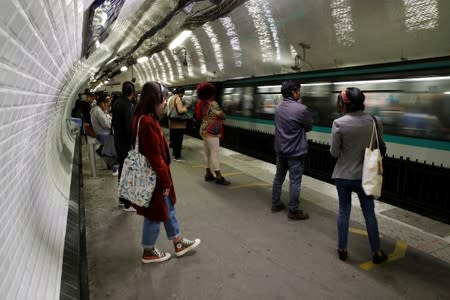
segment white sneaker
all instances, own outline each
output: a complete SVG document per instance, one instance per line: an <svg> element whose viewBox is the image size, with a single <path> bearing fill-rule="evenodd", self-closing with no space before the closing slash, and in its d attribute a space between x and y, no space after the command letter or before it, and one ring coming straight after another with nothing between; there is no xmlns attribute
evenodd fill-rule
<svg viewBox="0 0 450 300"><path fill-rule="evenodd" d="M136 212L136 209L135 209L131 206L127 208L124 207L123 210L125 212Z"/></svg>

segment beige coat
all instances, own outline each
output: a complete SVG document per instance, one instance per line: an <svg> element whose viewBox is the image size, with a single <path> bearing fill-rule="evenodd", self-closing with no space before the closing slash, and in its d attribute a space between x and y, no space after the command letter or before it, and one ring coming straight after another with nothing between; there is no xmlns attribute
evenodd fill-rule
<svg viewBox="0 0 450 300"><path fill-rule="evenodd" d="M186 113L188 110L187 108L178 94L174 94L171 98L169 102L169 112L170 112L174 109L177 109L180 114ZM172 129L186 129L187 120L173 120L169 119L169 128ZM176 104L176 108L175 107Z"/></svg>

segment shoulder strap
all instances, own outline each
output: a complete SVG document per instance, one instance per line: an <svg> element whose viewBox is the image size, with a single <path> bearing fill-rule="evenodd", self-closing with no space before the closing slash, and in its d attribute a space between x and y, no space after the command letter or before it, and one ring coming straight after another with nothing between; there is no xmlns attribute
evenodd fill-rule
<svg viewBox="0 0 450 300"><path fill-rule="evenodd" d="M369 146L369 149L373 150L372 149L374 136L375 136L376 142L376 148L379 148L379 142L377 128L376 124L377 125L375 117L372 114L371 116L373 120L373 126L372 131L371 138Z"/></svg>
<svg viewBox="0 0 450 300"><path fill-rule="evenodd" d="M171 114L175 106L175 103L173 103L174 101L174 95L173 95L170 97L169 106L172 105L173 105L171 109L168 110L170 110L169 114Z"/></svg>
<svg viewBox="0 0 450 300"><path fill-rule="evenodd" d="M138 121L137 128L136 136L135 145L135 150L139 152L139 135L140 123L142 119L144 116L145 115L141 115Z"/></svg>

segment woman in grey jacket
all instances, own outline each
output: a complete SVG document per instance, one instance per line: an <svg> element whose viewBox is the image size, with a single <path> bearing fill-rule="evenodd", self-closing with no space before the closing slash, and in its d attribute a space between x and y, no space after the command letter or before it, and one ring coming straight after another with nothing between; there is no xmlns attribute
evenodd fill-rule
<svg viewBox="0 0 450 300"><path fill-rule="evenodd" d="M339 199L339 210L337 222L338 236L338 255L340 260L346 260L347 256L347 247L349 220L351 209L351 196L352 192L357 193L365 220L370 244L373 255L372 263L377 264L387 261L387 257L380 247L380 243L377 220L374 210L374 197L366 195L362 187L362 172L365 148L369 145L373 126L373 119L371 115L364 112L364 104L365 96L358 88L350 87L343 90L338 96L338 108L345 115L333 121L332 130L332 138L330 152L337 160L332 176L335 181ZM379 149L385 149L385 145L383 135L382 124L378 120Z"/></svg>

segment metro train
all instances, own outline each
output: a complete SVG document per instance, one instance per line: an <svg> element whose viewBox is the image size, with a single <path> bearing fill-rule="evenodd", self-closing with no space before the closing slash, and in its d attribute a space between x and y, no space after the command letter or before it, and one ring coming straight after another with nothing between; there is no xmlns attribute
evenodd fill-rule
<svg viewBox="0 0 450 300"><path fill-rule="evenodd" d="M274 134L274 113L276 105L282 100L281 89L281 81L289 79L299 80L302 84L301 91L301 101L312 111L314 124L312 132L308 133L308 139L317 143L329 144L332 121L340 116L336 106L337 95L343 88L352 86L360 88L366 95L365 110L383 121L384 137L388 147L387 155L396 158L401 157L420 162L450 168L450 76L435 76L436 72L409 72L391 74L387 78L386 74L351 74L355 69L350 69L346 76L334 76L336 71L324 71L313 74L295 74L288 76L274 76L217 82L218 92L217 98L227 115L225 122L225 135L227 135L227 128L235 134L250 132L256 138L240 139L235 148L249 149L245 142L261 144L256 150L263 153L258 157L264 159L264 154L273 155L273 146L264 140ZM186 93L184 99L189 102L196 103L195 86L184 86Z"/></svg>

